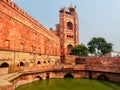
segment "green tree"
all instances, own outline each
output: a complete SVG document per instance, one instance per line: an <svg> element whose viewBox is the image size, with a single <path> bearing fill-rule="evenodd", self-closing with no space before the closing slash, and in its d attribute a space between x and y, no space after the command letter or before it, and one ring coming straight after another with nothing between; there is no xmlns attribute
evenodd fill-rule
<svg viewBox="0 0 120 90"><path fill-rule="evenodd" d="M89 51L88 50L88 49L85 45L81 44L79 45L77 45L71 49L71 53L72 55L83 56L88 56Z"/></svg>
<svg viewBox="0 0 120 90"><path fill-rule="evenodd" d="M107 42L104 38L100 37L96 38L98 37L94 37L93 39L92 37L92 40L88 42L88 48L90 53L95 55L96 56L103 56L108 53L112 51L113 50L112 47L113 44Z"/></svg>

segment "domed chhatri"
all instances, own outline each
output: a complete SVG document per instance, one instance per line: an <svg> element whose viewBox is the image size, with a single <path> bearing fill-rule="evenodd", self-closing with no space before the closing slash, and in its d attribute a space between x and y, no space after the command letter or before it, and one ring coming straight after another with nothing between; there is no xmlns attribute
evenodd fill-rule
<svg viewBox="0 0 120 90"><path fill-rule="evenodd" d="M74 8L75 10L76 6L71 4L69 7L70 8Z"/></svg>
<svg viewBox="0 0 120 90"><path fill-rule="evenodd" d="M76 10L76 6L75 6L71 4L69 7L70 12L74 12Z"/></svg>

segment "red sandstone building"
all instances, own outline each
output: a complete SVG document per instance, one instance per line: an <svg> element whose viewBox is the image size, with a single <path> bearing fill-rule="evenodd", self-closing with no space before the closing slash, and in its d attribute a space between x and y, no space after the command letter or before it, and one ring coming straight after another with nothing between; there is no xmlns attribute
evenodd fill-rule
<svg viewBox="0 0 120 90"><path fill-rule="evenodd" d="M3 74L11 72L15 72L26 67L26 66L29 67L40 65L48 65L48 64L52 65L56 65L62 62L62 63L66 63L67 61L68 56L70 53L72 47L78 44L79 38L78 31L78 17L76 11L76 7L71 5L69 8L61 8L59 12L60 12L60 20L59 24L56 24L56 29L55 31L51 30L49 30L46 28L32 17L20 8L14 3L9 0L0 0L0 69L2 72L1 74ZM8 68L3 68L6 67Z"/></svg>
<svg viewBox="0 0 120 90"><path fill-rule="evenodd" d="M78 44L79 44L78 25L78 18L76 10L76 7L71 5L69 8L61 8L59 12L60 14L60 20L59 24L56 24L56 29L55 31L51 30L49 30L39 23L32 17L20 8L14 3L9 0L0 0L0 90L12 90L18 86L38 80L43 80L49 78L64 78L65 76L70 75L76 78L82 78L80 77L107 80L116 82L120 82L120 58L114 58L106 57L102 58L94 57L76 58L76 64L75 61L75 57L70 55L71 49L73 47Z"/></svg>

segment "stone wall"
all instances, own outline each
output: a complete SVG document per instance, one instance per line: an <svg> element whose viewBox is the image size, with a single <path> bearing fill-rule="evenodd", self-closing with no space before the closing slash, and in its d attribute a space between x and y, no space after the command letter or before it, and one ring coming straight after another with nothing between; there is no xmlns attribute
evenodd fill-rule
<svg viewBox="0 0 120 90"><path fill-rule="evenodd" d="M35 66L43 65L44 66L50 64L52 64L51 65L60 63L60 40L57 36L47 29L24 11L13 2L10 0L0 0L0 71L4 71L0 74L3 74L15 72L19 71L21 72L26 70L26 66L30 67ZM7 65L7 67L3 67L6 65Z"/></svg>
<svg viewBox="0 0 120 90"><path fill-rule="evenodd" d="M120 73L120 58L107 58L106 57L104 58L105 57L101 58L91 57L93 58L89 57L87 58L83 58L84 62L84 63L86 67L86 68L84 69L89 70L93 71L92 70L94 71L98 71L109 72Z"/></svg>
<svg viewBox="0 0 120 90"><path fill-rule="evenodd" d="M0 0L0 45L0 49L5 50L10 50L24 52L35 53L40 54L55 55L59 56L60 54L60 40L57 36L47 29L42 25L39 23L24 11L17 6L16 4L9 0Z"/></svg>
<svg viewBox="0 0 120 90"><path fill-rule="evenodd" d="M33 70L31 71L36 70L41 70L40 68L44 69L41 67L47 67L49 64L49 66L52 65L56 65L60 64L60 58L59 56L43 55L36 54L26 53L21 52L9 51L5 51L1 50L3 51L0 50L0 65L4 64L2 63L6 63L10 66L6 67L0 67L0 71L3 73L0 73L0 75L9 73L18 72L29 71ZM33 67L34 65L34 69Z"/></svg>

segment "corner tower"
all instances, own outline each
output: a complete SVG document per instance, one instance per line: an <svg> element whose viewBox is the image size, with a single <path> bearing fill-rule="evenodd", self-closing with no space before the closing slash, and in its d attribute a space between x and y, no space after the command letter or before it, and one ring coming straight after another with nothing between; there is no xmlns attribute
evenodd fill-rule
<svg viewBox="0 0 120 90"><path fill-rule="evenodd" d="M71 5L69 8L61 8L59 12L60 14L60 24L56 25L57 29L57 34L60 38L60 44L61 52L62 62L66 62L64 61L66 57L67 56L71 54L71 48L74 47L74 46L79 44L79 33L78 22L78 18L76 10L76 6Z"/></svg>

